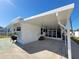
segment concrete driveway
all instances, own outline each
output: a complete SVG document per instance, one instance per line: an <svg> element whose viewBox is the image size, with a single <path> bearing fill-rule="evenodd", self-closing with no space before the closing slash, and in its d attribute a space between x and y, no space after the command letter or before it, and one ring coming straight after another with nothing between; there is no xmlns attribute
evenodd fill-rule
<svg viewBox="0 0 79 59"><path fill-rule="evenodd" d="M37 41L27 44L26 43L23 47L22 45L22 48L15 44L12 44L12 41L11 43L9 38L3 38L5 39L0 39L0 59L67 59L67 47L65 46L63 41L55 40L49 40ZM72 59L79 59L79 45L72 41Z"/></svg>
<svg viewBox="0 0 79 59"><path fill-rule="evenodd" d="M23 46L22 45L23 49L18 46L19 45L13 44L11 43L9 38L6 39L0 39L0 59L66 59L67 57L66 51L65 48L63 41L53 40L48 40L38 41L27 44Z"/></svg>
<svg viewBox="0 0 79 59"><path fill-rule="evenodd" d="M34 57L29 54L25 51L16 45L14 43L13 45L11 41L10 43L10 38L6 38L4 39L0 39L0 59L39 59L36 57Z"/></svg>
<svg viewBox="0 0 79 59"><path fill-rule="evenodd" d="M73 41L72 42L72 59L79 59L79 44L78 44Z"/></svg>

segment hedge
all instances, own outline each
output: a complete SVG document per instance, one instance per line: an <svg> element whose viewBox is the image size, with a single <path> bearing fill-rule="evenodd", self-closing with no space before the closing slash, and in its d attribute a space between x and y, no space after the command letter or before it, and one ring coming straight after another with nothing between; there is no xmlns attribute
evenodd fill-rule
<svg viewBox="0 0 79 59"><path fill-rule="evenodd" d="M78 45L79 43L79 37L71 37L71 39L77 43Z"/></svg>

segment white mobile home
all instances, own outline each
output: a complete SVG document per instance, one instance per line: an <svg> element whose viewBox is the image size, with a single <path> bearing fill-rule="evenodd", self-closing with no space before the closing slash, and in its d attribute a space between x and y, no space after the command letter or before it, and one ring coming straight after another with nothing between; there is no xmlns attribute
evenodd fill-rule
<svg viewBox="0 0 79 59"><path fill-rule="evenodd" d="M71 5L67 5L53 10L39 14L28 18L23 19L20 17L16 17L18 18L12 19L15 21L12 21L8 27L11 32L19 32L20 33L20 37L21 39L17 40L22 44L24 44L32 42L38 40L40 36L44 33L45 33L45 37L49 38L54 39L62 40L62 35L64 31L63 29L66 29L67 22L69 21L71 13L74 7L74 4L69 4ZM42 33L41 33L43 29L44 30L46 30ZM65 31L66 33L66 30Z"/></svg>
<svg viewBox="0 0 79 59"><path fill-rule="evenodd" d="M68 48L69 57L70 59L71 55L70 53L71 53L70 49L71 51L70 46L71 48L70 43L70 31L69 33L70 29L69 24L70 16L74 7L74 4L69 4L71 5L67 5L53 10L39 14L28 18L26 18L22 20L19 20L18 18L18 21L16 21L12 22L12 25L11 23L9 27L12 31L13 33L14 31L19 33L19 37L18 42L22 44L24 44L39 40L40 36L42 36L42 35L46 38L59 40L63 40L64 37L64 40L68 39L68 46L69 50ZM15 19L17 20L17 18Z"/></svg>
<svg viewBox="0 0 79 59"><path fill-rule="evenodd" d="M46 30L45 33L45 37L50 38L56 39L60 39L61 40L62 39L62 35L64 30L63 31L63 27L66 27L67 23L70 18L70 16L74 6L72 5L74 4L71 4L69 5L55 9L41 14L27 18L24 19L24 21L20 22L20 24L19 26L21 27L21 37L23 38L19 40L22 40L21 43L25 44L23 43L28 43L38 40L39 38L42 34L41 31L42 33L42 29ZM15 24L19 24L19 23L15 23Z"/></svg>

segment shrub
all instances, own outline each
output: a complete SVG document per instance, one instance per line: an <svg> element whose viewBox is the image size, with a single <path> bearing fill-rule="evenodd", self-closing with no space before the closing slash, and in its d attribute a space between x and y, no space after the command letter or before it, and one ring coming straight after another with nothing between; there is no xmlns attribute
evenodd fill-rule
<svg viewBox="0 0 79 59"><path fill-rule="evenodd" d="M7 34L10 36L14 35L18 35L18 33L16 32L12 33Z"/></svg>
<svg viewBox="0 0 79 59"><path fill-rule="evenodd" d="M77 43L78 45L79 43L79 37L71 37L71 39Z"/></svg>

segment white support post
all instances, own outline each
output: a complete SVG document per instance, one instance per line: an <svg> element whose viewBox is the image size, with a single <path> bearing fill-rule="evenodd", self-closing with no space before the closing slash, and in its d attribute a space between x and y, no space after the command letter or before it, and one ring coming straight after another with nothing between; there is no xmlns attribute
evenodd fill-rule
<svg viewBox="0 0 79 59"><path fill-rule="evenodd" d="M61 27L64 29L67 29L67 37L68 47L68 59L72 59L71 47L71 43L70 34L70 20L68 18L67 24L68 22L67 27L67 28L63 25L61 23L59 20L58 15L58 11L56 14L58 23L60 26ZM62 30L62 29L61 28L61 30Z"/></svg>
<svg viewBox="0 0 79 59"><path fill-rule="evenodd" d="M68 47L68 59L72 59L71 47L71 43L70 34L70 20L68 18L68 20L67 24L68 22L67 27L67 35Z"/></svg>

